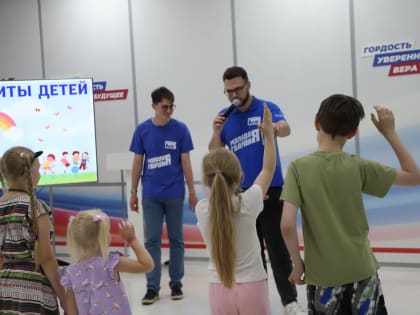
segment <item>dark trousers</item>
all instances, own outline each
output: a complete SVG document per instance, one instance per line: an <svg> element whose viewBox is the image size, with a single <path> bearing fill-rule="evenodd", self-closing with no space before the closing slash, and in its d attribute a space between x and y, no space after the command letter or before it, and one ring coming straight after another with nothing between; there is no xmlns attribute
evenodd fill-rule
<svg viewBox="0 0 420 315"><path fill-rule="evenodd" d="M292 270L292 265L289 253L282 236L280 228L280 224L284 202L279 199L282 189L281 187L271 187L268 191L269 199L264 201L264 208L257 218L256 224L257 232L261 247L261 253L264 267L267 271L267 268L264 247L264 241L267 249L276 286L281 298L282 304L285 305L297 300L297 295L296 286L288 281L288 278Z"/></svg>

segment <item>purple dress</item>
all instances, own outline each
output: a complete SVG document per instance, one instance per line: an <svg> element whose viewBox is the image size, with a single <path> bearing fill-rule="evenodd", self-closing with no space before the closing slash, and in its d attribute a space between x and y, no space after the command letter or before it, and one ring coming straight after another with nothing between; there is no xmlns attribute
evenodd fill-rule
<svg viewBox="0 0 420 315"><path fill-rule="evenodd" d="M61 283L64 288L73 290L77 305L79 314L94 315L118 314L125 315L132 315L127 296L122 282L118 279L114 279L114 269L120 259L121 253L113 251L108 254L108 259L98 256L93 257L82 263L75 263L61 269Z"/></svg>

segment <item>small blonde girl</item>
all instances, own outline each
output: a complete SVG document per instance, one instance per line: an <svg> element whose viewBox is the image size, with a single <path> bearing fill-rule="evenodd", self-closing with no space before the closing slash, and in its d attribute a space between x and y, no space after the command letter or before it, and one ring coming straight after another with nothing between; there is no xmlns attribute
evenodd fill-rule
<svg viewBox="0 0 420 315"><path fill-rule="evenodd" d="M119 276L119 272L140 273L150 272L154 267L153 260L148 252L136 237L134 227L131 222L123 221L119 224L119 233L123 240L127 242L136 255L137 260L122 256L118 251L108 251L110 240L110 221L108 216L100 210L86 210L78 213L75 217L71 217L69 223L67 231L67 242L73 263L61 269L61 283L66 290L67 315L81 314L97 315L108 313L126 315L131 314L129 302L123 285Z"/></svg>

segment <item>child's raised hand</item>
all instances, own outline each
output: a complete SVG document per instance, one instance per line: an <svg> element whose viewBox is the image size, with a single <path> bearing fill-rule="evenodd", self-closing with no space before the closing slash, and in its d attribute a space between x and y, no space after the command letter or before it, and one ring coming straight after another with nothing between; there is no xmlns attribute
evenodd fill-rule
<svg viewBox="0 0 420 315"><path fill-rule="evenodd" d="M264 135L266 136L273 135L274 137L274 133L272 119L272 114L268 107L266 103L264 103L264 111L262 123L260 124L259 128Z"/></svg>
<svg viewBox="0 0 420 315"><path fill-rule="evenodd" d="M122 239L128 242L129 241L135 238L135 229L132 223L128 221L121 221L118 226L119 228L119 232Z"/></svg>
<svg viewBox="0 0 420 315"><path fill-rule="evenodd" d="M374 113L371 113L371 119L373 123L380 133L382 133L385 137L391 133L395 131L395 121L394 116L392 111L387 108L380 106L374 106L377 115L377 119Z"/></svg>

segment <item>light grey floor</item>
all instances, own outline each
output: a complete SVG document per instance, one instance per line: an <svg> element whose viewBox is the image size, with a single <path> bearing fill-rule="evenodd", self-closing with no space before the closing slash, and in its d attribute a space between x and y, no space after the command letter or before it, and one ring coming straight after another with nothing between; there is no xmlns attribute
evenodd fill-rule
<svg viewBox="0 0 420 315"><path fill-rule="evenodd" d="M166 267L162 268L162 288L160 292L160 298L155 304L148 306L142 306L141 301L146 289L146 283L144 274L122 274L123 281L128 293L133 313L134 314L153 315L157 314L190 315L210 315L207 294L207 261L191 261L187 260L185 265L184 292L185 298L180 301L173 301L169 299L170 291L168 287L168 271ZM390 315L420 315L420 268L396 267L383 266L379 271L379 275L382 281L387 308ZM280 302L271 273L270 271L269 276L269 283L270 301L273 314L283 314L283 308ZM306 309L305 286L298 286L298 299L302 309Z"/></svg>

